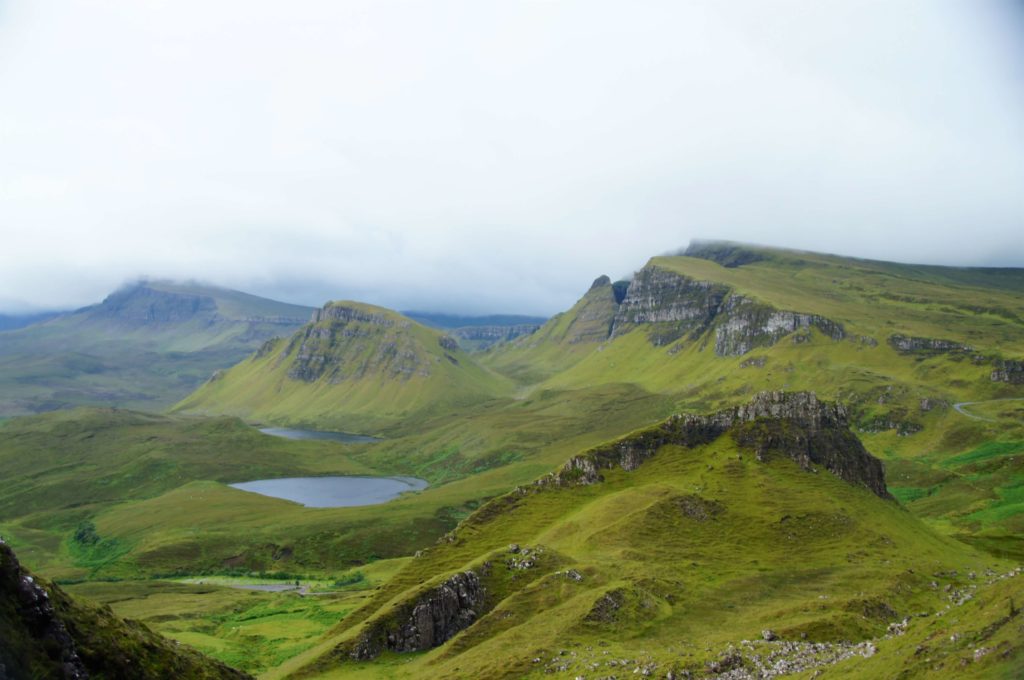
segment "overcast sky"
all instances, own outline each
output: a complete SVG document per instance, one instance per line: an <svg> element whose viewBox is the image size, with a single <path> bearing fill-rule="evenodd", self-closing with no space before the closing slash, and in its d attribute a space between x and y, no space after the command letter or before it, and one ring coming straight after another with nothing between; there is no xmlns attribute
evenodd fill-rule
<svg viewBox="0 0 1024 680"><path fill-rule="evenodd" d="M570 306L598 274L625 277L653 255L680 247L693 237L723 238L905 261L1024 266L1024 15L1022 3L996 0L698 1L325 0L0 0L0 311L79 306L96 301L123 282L140 276L194 278L300 303L352 298L403 309L550 314Z"/></svg>

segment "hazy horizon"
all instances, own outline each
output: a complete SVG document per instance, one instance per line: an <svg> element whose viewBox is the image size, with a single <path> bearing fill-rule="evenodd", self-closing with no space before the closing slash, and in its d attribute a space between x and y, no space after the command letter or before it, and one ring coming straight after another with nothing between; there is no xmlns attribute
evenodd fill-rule
<svg viewBox="0 0 1024 680"><path fill-rule="evenodd" d="M1024 266L1024 8L1014 0L871 2L652 2L634 3L528 0L504 3L310 0L297 8L266 2L20 0L0 4L0 303L0 314L82 307L137 278L195 280L312 307L331 299L355 299L397 309L464 314L500 313L550 315L569 307L597 275L625 278L652 256L678 249L693 238L723 239L882 260L967 266Z"/></svg>

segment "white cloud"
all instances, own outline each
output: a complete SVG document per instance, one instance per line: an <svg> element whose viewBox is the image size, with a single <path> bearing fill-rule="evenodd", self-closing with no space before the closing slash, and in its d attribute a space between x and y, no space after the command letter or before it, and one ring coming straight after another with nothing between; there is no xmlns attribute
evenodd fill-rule
<svg viewBox="0 0 1024 680"><path fill-rule="evenodd" d="M328 298L354 297L401 308L552 313L566 307L600 272L619 277L694 236L730 238L891 259L1024 265L1024 131L1019 64L1021 18L1009 3L912 0L905 2L625 2L265 1L12 0L0 6L0 307L66 306L93 302L122 281L139 275L196 278L314 304Z"/></svg>

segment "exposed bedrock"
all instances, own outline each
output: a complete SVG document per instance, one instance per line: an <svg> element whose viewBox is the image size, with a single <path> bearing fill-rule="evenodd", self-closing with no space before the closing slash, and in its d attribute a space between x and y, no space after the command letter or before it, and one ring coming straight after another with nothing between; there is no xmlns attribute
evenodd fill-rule
<svg viewBox="0 0 1024 680"><path fill-rule="evenodd" d="M890 345L899 352L906 353L949 353L972 352L973 348L969 345L946 339L907 336L900 334L892 334L888 340Z"/></svg>
<svg viewBox="0 0 1024 680"><path fill-rule="evenodd" d="M0 595L6 600L14 615L26 633L40 643L49 656L54 669L59 669L58 676L68 680L86 679L89 675L77 651L75 642L63 622L56 614L48 592L23 570L14 554L6 544L0 541ZM0 642L13 643L13 639L6 641L6 632ZM2 671L4 665L0 665L0 676L5 675ZM0 662L4 655L0 653Z"/></svg>
<svg viewBox="0 0 1024 680"><path fill-rule="evenodd" d="M1024 361L1014 360L997 360L990 377L993 382L1003 382L1013 384L1024 384Z"/></svg>
<svg viewBox="0 0 1024 680"><path fill-rule="evenodd" d="M842 325L821 316L780 310L739 295L731 295L719 310L723 320L715 329L715 352L720 356L737 356L745 354L755 348L773 345L784 336L802 329L814 327L833 340L841 340L846 336Z"/></svg>
<svg viewBox="0 0 1024 680"><path fill-rule="evenodd" d="M666 443L690 448L709 443L729 431L739 447L753 452L758 460L765 461L771 456L787 456L808 471L821 467L851 484L865 486L881 498L891 498L886 489L883 463L868 452L849 428L849 413L843 405L819 400L813 392L760 392L749 403L708 415L677 414L657 426L630 435L613 443L595 448L569 460L561 470L550 477L539 480L541 484L590 484L602 481L601 471L618 467L628 471L634 470Z"/></svg>
<svg viewBox="0 0 1024 680"><path fill-rule="evenodd" d="M374 658L386 650L401 652L425 651L444 643L472 624L480 615L484 602L485 590L475 572L465 571L454 575L440 585L428 591L412 603L401 609L397 616L376 622L360 637L350 654L354 659L366 660Z"/></svg>
<svg viewBox="0 0 1024 680"><path fill-rule="evenodd" d="M611 328L611 337L621 335L638 326L646 326L652 343L658 346L671 343L687 335L694 340L709 329L714 328L714 352L720 356L739 356L755 348L773 345L785 336L799 330L814 327L833 340L842 340L845 336L843 325L821 316L782 310L733 292L727 285L698 280L654 266L648 266L636 274L615 314Z"/></svg>
<svg viewBox="0 0 1024 680"><path fill-rule="evenodd" d="M636 274L615 314L611 329L611 336L620 335L634 326L642 324L671 324L671 328L665 328L660 342L653 337L657 345L672 341L695 329L703 330L711 324L730 290L725 285L704 281L699 281L656 267L645 267Z"/></svg>

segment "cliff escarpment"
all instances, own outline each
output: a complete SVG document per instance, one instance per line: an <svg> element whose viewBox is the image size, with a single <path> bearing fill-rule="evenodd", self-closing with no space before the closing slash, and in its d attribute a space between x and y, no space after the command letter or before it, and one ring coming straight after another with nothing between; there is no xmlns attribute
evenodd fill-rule
<svg viewBox="0 0 1024 680"><path fill-rule="evenodd" d="M695 341L712 328L714 352L720 356L740 356L755 348L773 345L785 336L803 329L815 328L834 340L843 340L846 332L841 324L821 316L779 309L737 293L724 284L698 280L654 266L648 265L635 276L615 314L610 336L621 335L638 327L645 327L652 344L657 346L671 343L685 336Z"/></svg>
<svg viewBox="0 0 1024 680"><path fill-rule="evenodd" d="M498 344L512 341L523 336L528 336L534 333L540 328L540 324L518 324L514 325L492 325L461 327L450 330L450 334L470 349L483 350Z"/></svg>
<svg viewBox="0 0 1024 680"><path fill-rule="evenodd" d="M407 379L415 375L430 377L430 363L427 354L410 334L399 332L411 327L412 321L403 321L343 303L328 305L314 312L310 323L293 336L280 354L281 361L292 357L288 378L311 383L325 377L329 382L337 383L347 379L359 379L370 373L379 373L391 378Z"/></svg>
<svg viewBox="0 0 1024 680"><path fill-rule="evenodd" d="M427 591L400 609L394 617L374 622L358 640L348 653L352 658L362 660L375 659L382 651L408 652L425 651L445 643L457 633L471 625L482 612L486 590L482 584L479 576L473 571L466 571L453 575L441 584Z"/></svg>
<svg viewBox="0 0 1024 680"><path fill-rule="evenodd" d="M634 470L666 444L690 448L709 443L728 432L740 449L750 451L762 462L772 455L791 458L803 469L811 471L820 466L849 483L866 487L882 498L891 498L886 488L883 463L868 452L849 428L849 413L842 404L819 401L813 392L762 392L746 404L707 415L677 415L652 428L638 432L570 459L561 470L540 483L571 484L592 484L602 481L601 471L618 468L628 471Z"/></svg>
<svg viewBox="0 0 1024 680"><path fill-rule="evenodd" d="M107 609L97 609L74 601L56 586L39 581L23 568L10 548L0 539L0 679L25 680L32 678L62 678L66 680L84 680L91 677L153 679L175 677L201 680L228 679L242 680L250 676L159 636L140 624L119 620Z"/></svg>

